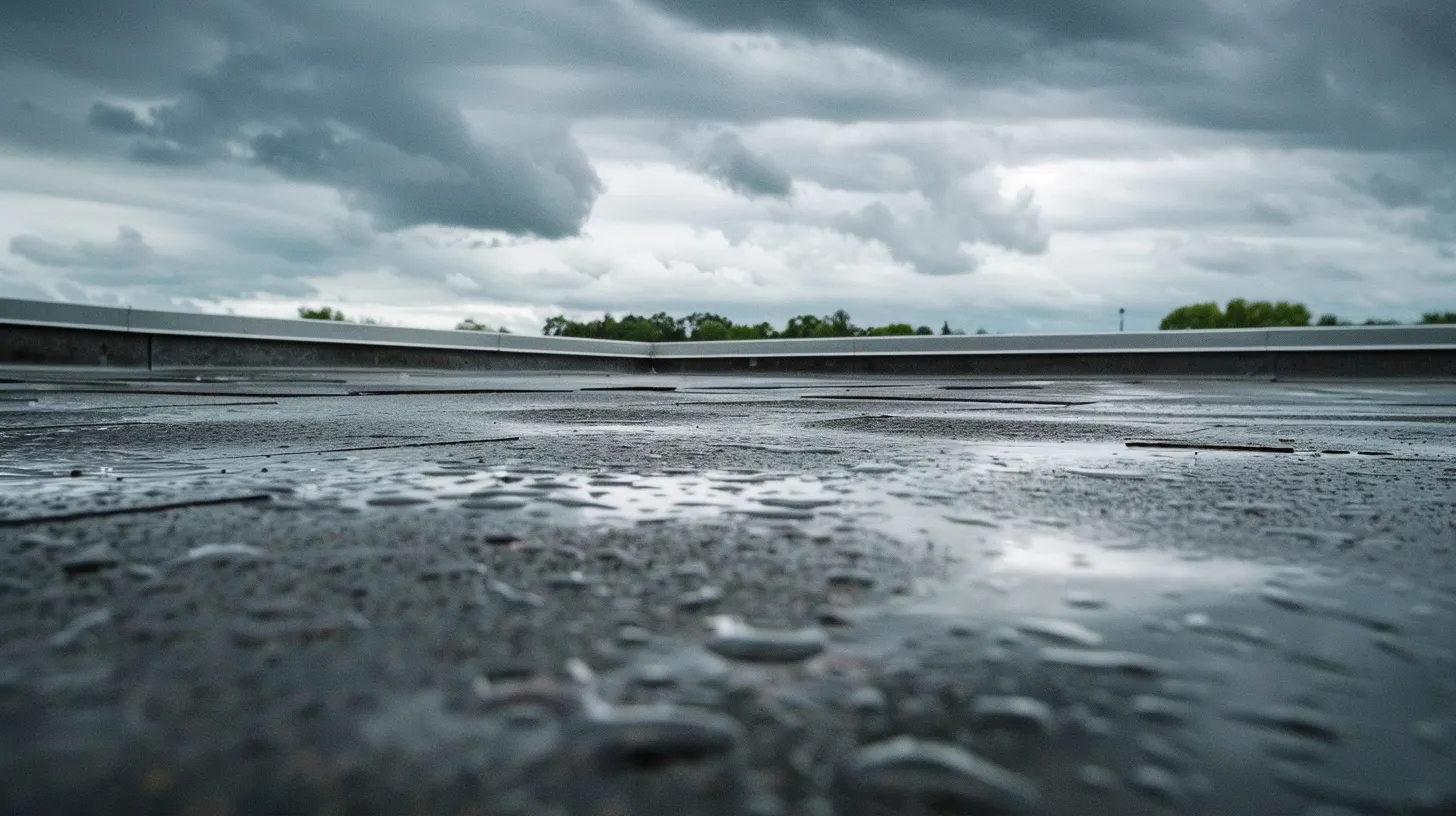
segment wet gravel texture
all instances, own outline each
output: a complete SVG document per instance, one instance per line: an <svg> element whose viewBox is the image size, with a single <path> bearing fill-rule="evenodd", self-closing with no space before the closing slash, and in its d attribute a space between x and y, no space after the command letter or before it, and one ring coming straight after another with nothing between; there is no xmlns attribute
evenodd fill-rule
<svg viewBox="0 0 1456 816"><path fill-rule="evenodd" d="M0 384L0 807L5 813L1045 814L1454 813L1456 801L1456 385L1431 383L518 376L266 372L130 375L9 370Z"/></svg>

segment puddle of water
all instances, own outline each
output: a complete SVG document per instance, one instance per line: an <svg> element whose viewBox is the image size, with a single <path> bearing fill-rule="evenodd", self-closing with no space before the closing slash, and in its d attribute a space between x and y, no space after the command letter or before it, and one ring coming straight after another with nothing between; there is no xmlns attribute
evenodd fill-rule
<svg viewBox="0 0 1456 816"><path fill-rule="evenodd" d="M1177 476L1212 454L1129 451L1113 445L979 446L950 472L909 461L877 462L819 475L734 470L570 473L513 464L445 461L402 472L349 456L319 474L280 462L268 476L286 501L366 513L461 512L503 524L527 518L565 526L630 527L637 524L735 521L832 537L846 530L876 532L945 557L944 573L884 606L857 610L853 626L777 630L720 618L699 637L641 643L640 654L594 678L584 669L573 686L498 684L476 690L481 711L466 716L421 698L366 723L364 736L376 742L418 739L419 750L483 743L503 757L587 756L596 783L609 788L625 777L620 767L643 758L730 777L740 773L744 712L732 710L734 689L747 690L758 712L811 723L853 747L824 785L902 806L951 801L965 812L1045 802L1045 812L1130 813L1165 807L1222 812L1299 812L1312 805L1421 812L1421 796L1441 796L1453 748L1441 725L1456 715L1453 609L1448 600L1370 583L1329 579L1301 569L1083 540L1060 519L1026 520L989 503L976 482L1022 468L1070 479ZM719 700L732 717L687 706L644 706L663 692ZM490 592L509 603L542 606L543 598L492 578ZM100 611L61 630L55 648L64 648L107 619ZM679 599L683 609L708 614L720 600L706 587ZM192 560L252 557L252 552L216 548L190 552ZM830 580L850 588L873 577L846 570ZM1092 460L1116 463L1099 471L1082 467ZM1093 782L1103 798L1087 804ZM1264 512L1251 504L1229 512Z"/></svg>

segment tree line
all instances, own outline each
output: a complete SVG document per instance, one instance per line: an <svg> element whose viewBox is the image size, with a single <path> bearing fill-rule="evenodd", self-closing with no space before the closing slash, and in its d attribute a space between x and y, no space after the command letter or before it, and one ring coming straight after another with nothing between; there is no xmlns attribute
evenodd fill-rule
<svg viewBox="0 0 1456 816"><path fill-rule="evenodd" d="M342 311L329 306L316 307L300 306L297 311L298 316L303 319L355 323L363 325L379 325L378 320L372 317L352 318L347 317ZM479 322L472 317L468 317L455 325L455 330L507 333L511 333L506 327L493 328L487 324Z"/></svg>
<svg viewBox="0 0 1456 816"><path fill-rule="evenodd" d="M1349 326L1357 324L1333 314L1323 314L1316 320L1304 304L1285 301L1251 301L1241 298L1229 300L1224 309L1212 301L1181 306L1168 313L1160 323L1160 330L1290 327L1321 326ZM1433 312L1423 314L1418 324L1445 324L1456 323L1456 312ZM1401 321L1371 318L1359 325L1401 325Z"/></svg>
<svg viewBox="0 0 1456 816"><path fill-rule="evenodd" d="M854 324L848 312L842 309L825 316L806 314L789 319L781 330L767 321L753 324L738 323L722 315L702 311L678 318L662 312L647 316L629 314L619 318L609 314L595 320L573 321L562 315L553 316L545 322L542 333L548 336L573 337L653 342L704 341L840 337L869 337L923 335L963 335L964 330L950 328L947 320L938 332L927 325L915 326L908 323L891 323L880 326L861 327ZM986 334L981 328L977 334Z"/></svg>
<svg viewBox="0 0 1456 816"><path fill-rule="evenodd" d="M680 318L661 312L646 316L631 314L618 318L609 313L594 320L576 321L559 314L546 320L542 333L551 336L655 342L929 335L965 335L945 322L938 331L926 325L916 326L901 322L865 327L856 326L847 311L841 309L824 316L805 314L789 319L781 330L769 322L739 323L715 313L697 312ZM1163 330L1329 326L1358 325L1333 314L1323 314L1316 319L1304 304L1285 301L1250 301L1237 297L1222 307L1212 301L1181 306L1166 314L1158 327ZM334 307L304 307L297 309L300 318L377 325L374 318L350 318ZM1417 324L1456 324L1456 311L1431 311L1423 314ZM454 326L458 330L510 333L505 327L495 328L468 317ZM1400 321L1370 318L1359 325L1401 325ZM978 329L975 334L986 334L986 329Z"/></svg>

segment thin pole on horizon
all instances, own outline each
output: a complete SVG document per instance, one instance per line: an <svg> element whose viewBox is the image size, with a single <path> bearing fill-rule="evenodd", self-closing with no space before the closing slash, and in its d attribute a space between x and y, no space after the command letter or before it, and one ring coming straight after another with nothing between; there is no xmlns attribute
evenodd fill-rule
<svg viewBox="0 0 1456 816"><path fill-rule="evenodd" d="M1123 332L1124 328L1125 308L1119 307L1119 332Z"/></svg>

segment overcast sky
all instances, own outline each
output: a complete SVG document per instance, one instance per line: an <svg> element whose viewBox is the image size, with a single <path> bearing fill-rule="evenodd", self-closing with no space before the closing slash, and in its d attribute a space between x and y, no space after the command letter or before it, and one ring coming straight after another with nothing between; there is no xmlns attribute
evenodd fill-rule
<svg viewBox="0 0 1456 816"><path fill-rule="evenodd" d="M1456 6L1452 0L641 0L8 0L0 5L0 295L276 316L316 303L402 325L449 326L465 316L534 333L548 315L710 310L749 322L846 307L860 324L895 320L1012 332L1116 328L1118 307L1127 308L1130 328L1150 328L1172 306L1235 297L1302 300L1318 313L1410 319L1427 309L1456 309Z"/></svg>

